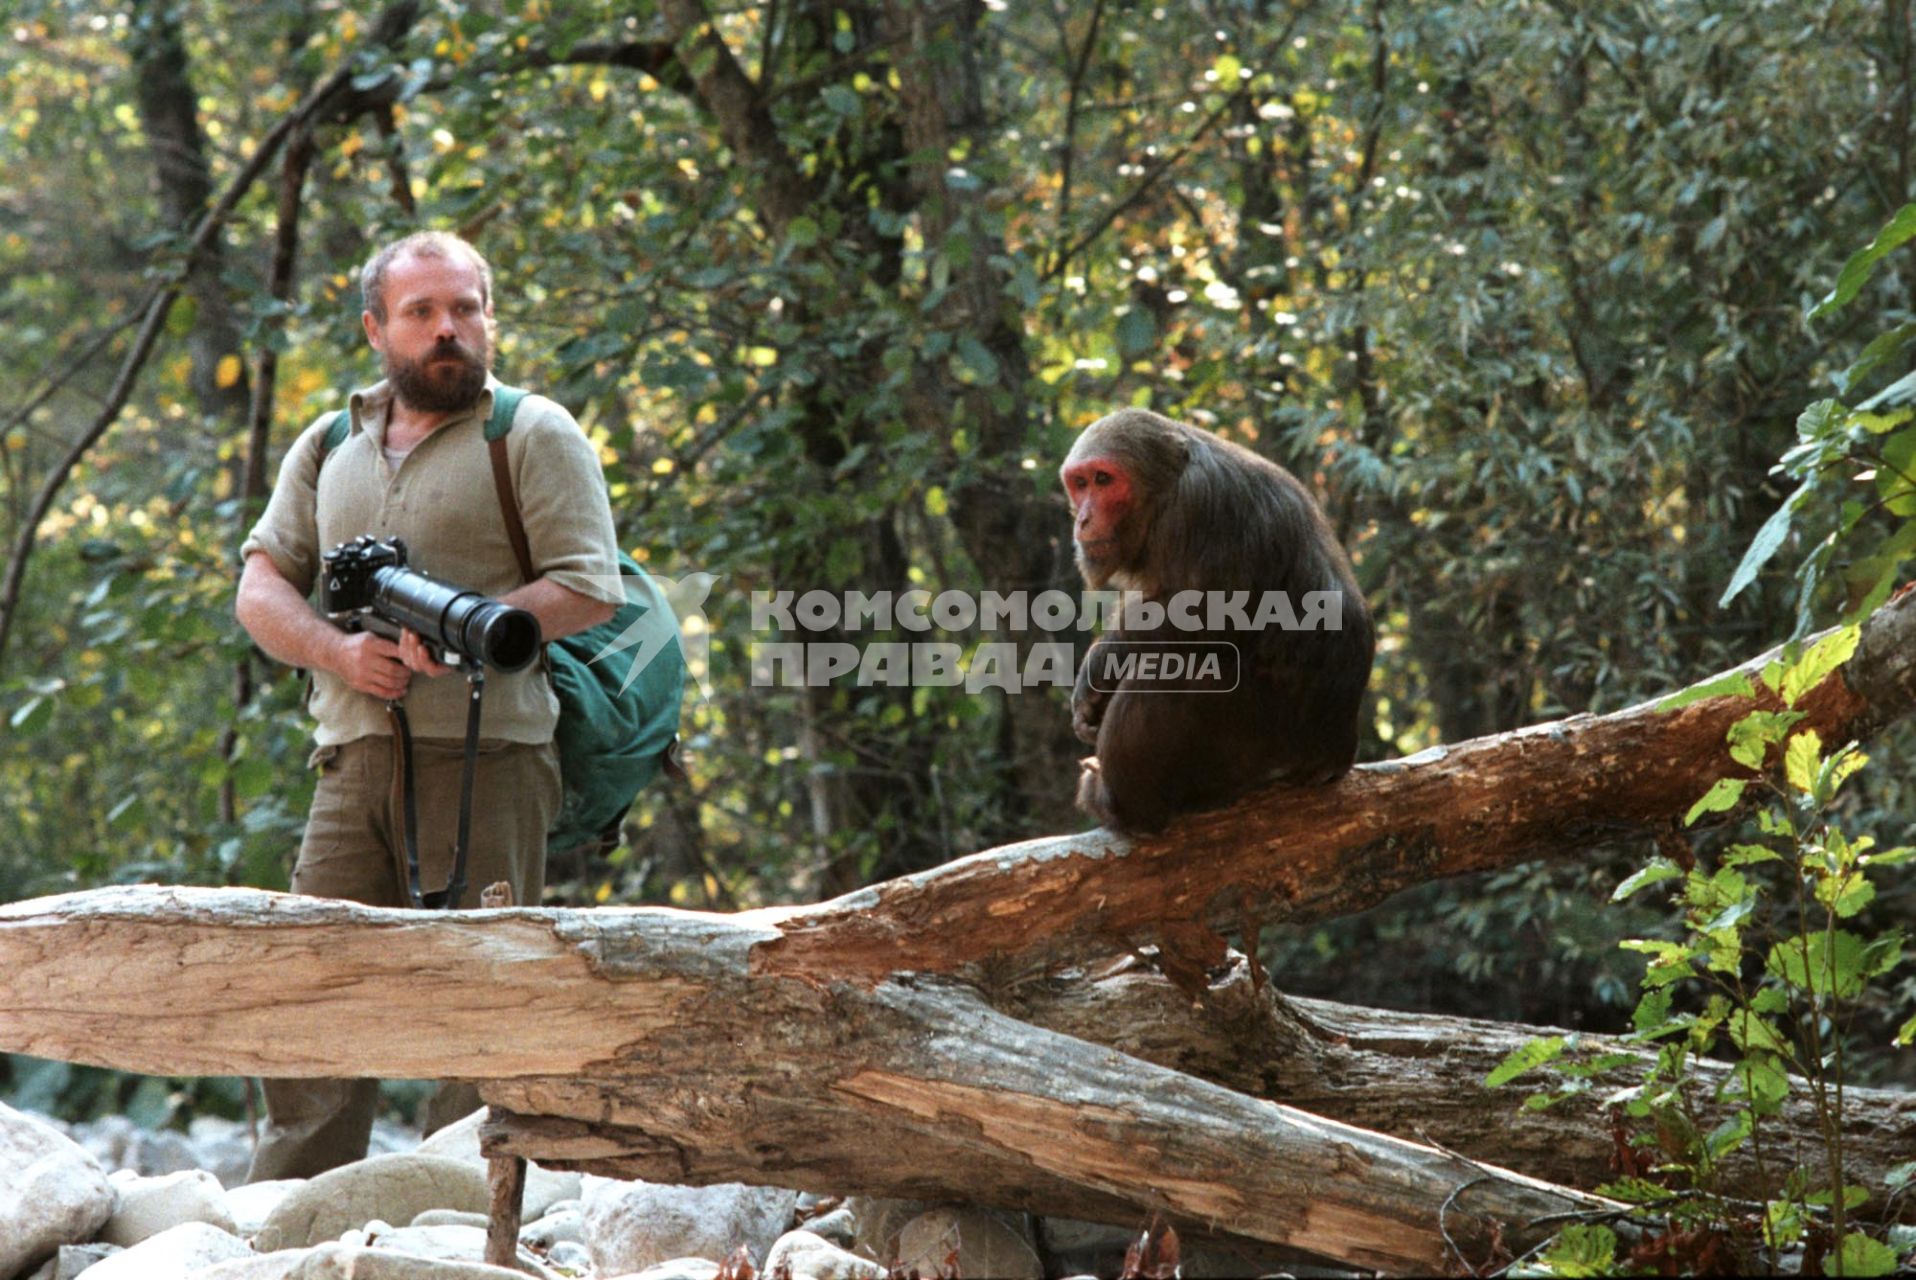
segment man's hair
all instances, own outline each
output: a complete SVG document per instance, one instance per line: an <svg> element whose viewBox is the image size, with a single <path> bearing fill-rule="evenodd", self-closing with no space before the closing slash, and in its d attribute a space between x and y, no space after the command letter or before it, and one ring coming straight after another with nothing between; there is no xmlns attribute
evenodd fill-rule
<svg viewBox="0 0 1916 1280"><path fill-rule="evenodd" d="M474 246L459 236L447 232L425 231L409 235L378 250L362 269L360 284L365 308L382 326L386 321L385 277L394 262L406 255L428 258L448 258L463 256L473 264L479 276L482 305L490 310L492 282L490 265Z"/></svg>

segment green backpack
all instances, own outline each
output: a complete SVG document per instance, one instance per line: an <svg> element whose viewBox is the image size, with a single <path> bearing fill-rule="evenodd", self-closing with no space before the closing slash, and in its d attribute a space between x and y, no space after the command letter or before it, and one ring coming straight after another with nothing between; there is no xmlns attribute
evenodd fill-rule
<svg viewBox="0 0 1916 1280"><path fill-rule="evenodd" d="M546 844L554 853L584 844L616 841L618 825L639 792L663 770L682 779L676 756L679 719L686 669L675 616L656 583L622 549L616 557L628 597L609 621L547 644L544 658L561 708L554 738L563 780L563 801ZM484 429L502 515L524 580L536 578L511 479L505 441L525 392L522 388L496 387L492 412ZM321 445L322 461L350 432L350 410L337 412ZM643 669L632 670L645 657Z"/></svg>

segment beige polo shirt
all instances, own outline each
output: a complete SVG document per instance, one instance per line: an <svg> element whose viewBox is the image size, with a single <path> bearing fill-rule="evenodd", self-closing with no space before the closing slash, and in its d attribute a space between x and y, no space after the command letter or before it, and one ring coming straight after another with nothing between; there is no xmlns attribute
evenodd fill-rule
<svg viewBox="0 0 1916 1280"><path fill-rule="evenodd" d="M411 569L497 599L523 584L496 493L484 431L497 382L490 380L474 409L439 426L393 467L383 452L393 392L385 382L350 397L351 428L347 438L320 460L330 411L304 431L284 458L268 507L241 547L241 558L264 551L285 578L310 597L318 579L323 551L363 534L405 539ZM512 477L536 574L593 599L621 604L614 525L597 452L565 408L542 396L528 395L519 405L506 441ZM552 737L559 708L541 663L507 676L488 672L481 725L483 737L541 744ZM316 671L309 706L317 721L316 742L325 746L392 731L382 700L356 691L330 672ZM418 738L463 738L467 711L467 681L458 673L434 678L414 676L404 702L412 731Z"/></svg>

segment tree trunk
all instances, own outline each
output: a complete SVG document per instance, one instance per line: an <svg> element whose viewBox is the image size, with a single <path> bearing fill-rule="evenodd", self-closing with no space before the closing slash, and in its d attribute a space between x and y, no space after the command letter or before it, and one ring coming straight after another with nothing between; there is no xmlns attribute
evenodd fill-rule
<svg viewBox="0 0 1916 1280"><path fill-rule="evenodd" d="M169 0L135 0L132 44L140 116L155 168L164 224L183 235L189 234L213 201L215 190L198 115L198 96L192 85L178 7ZM189 344L192 360L191 386L201 416L239 423L247 412L250 396L242 364L222 386L218 367L229 355L237 362L241 345L237 313L223 281L226 260L223 239L216 233L189 265L185 290L195 303Z"/></svg>

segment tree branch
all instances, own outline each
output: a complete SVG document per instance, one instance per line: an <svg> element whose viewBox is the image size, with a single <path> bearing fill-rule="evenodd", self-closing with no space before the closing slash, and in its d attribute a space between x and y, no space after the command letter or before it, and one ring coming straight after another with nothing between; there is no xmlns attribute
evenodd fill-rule
<svg viewBox="0 0 1916 1280"><path fill-rule="evenodd" d="M272 162L287 139L329 107L352 84L353 68L342 66L303 99L264 136L250 158L231 179L219 199L200 220L166 281L154 289L141 309L141 327L123 360L100 412L75 441L43 483L27 513L10 554L4 585L0 587L0 665L4 658L20 602L27 564L37 541L39 529L72 472L111 427L126 404L163 327L166 316L198 260L225 225L239 203ZM381 32L393 31L395 40L409 28L417 9L417 0L399 0L378 23Z"/></svg>

